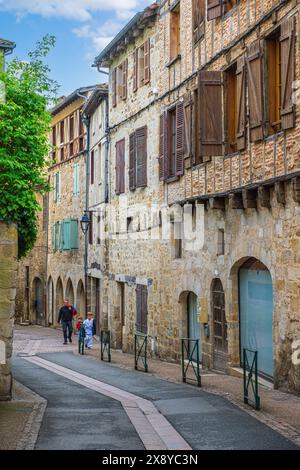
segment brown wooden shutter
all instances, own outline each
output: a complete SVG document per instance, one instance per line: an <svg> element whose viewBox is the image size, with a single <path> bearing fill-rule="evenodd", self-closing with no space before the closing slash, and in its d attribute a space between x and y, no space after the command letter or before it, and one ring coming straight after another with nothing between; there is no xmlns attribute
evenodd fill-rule
<svg viewBox="0 0 300 470"><path fill-rule="evenodd" d="M125 189L125 172L124 174L125 166L125 139L122 140L116 143L116 194L119 194L124 193Z"/></svg>
<svg viewBox="0 0 300 470"><path fill-rule="evenodd" d="M206 157L219 156L223 154L222 135L223 126L222 109L222 73L218 71L199 71L198 80L199 89L200 129L200 154L205 160Z"/></svg>
<svg viewBox="0 0 300 470"><path fill-rule="evenodd" d="M237 149L241 150L245 149L246 145L246 97L245 74L245 57L243 56L238 59L237 64L236 77L237 75Z"/></svg>
<svg viewBox="0 0 300 470"><path fill-rule="evenodd" d="M129 137L129 189L133 191L136 187L136 135L134 131Z"/></svg>
<svg viewBox="0 0 300 470"><path fill-rule="evenodd" d="M281 111L282 129L289 129L295 127L295 107L293 104L292 96L293 92L292 88L295 77L295 15L282 23L280 40L281 48Z"/></svg>
<svg viewBox="0 0 300 470"><path fill-rule="evenodd" d="M201 39L201 38L204 34L204 29L205 7L205 0L193 0L193 37L194 43Z"/></svg>
<svg viewBox="0 0 300 470"><path fill-rule="evenodd" d="M250 125L250 141L255 142L263 139L264 133L264 123L263 100L262 71L262 63L263 56L260 41L258 40L249 46L247 56L248 86L249 113Z"/></svg>
<svg viewBox="0 0 300 470"><path fill-rule="evenodd" d="M145 126L141 128L136 130L136 170L137 174L136 175L136 187L143 187L147 186L147 127Z"/></svg>
<svg viewBox="0 0 300 470"><path fill-rule="evenodd" d="M128 72L128 59L127 59L123 62L122 67L122 99L125 100L127 99L127 90Z"/></svg>
<svg viewBox="0 0 300 470"><path fill-rule="evenodd" d="M208 20L212 20L221 16L222 16L223 6L224 1L222 0L207 0L207 18Z"/></svg>
<svg viewBox="0 0 300 470"><path fill-rule="evenodd" d="M190 93L185 97L184 106L184 158L188 158L192 156L192 121L193 105L193 101L192 96Z"/></svg>
<svg viewBox="0 0 300 470"><path fill-rule="evenodd" d="M112 71L112 104L114 108L116 105L116 86L117 70L115 67Z"/></svg>
<svg viewBox="0 0 300 470"><path fill-rule="evenodd" d="M165 113L162 113L160 117L160 129L159 134L160 132L159 145L159 180L162 181L165 179L165 170L164 172L165 166L165 161L164 163L165 157L165 134L164 136L165 130Z"/></svg>
<svg viewBox="0 0 300 470"><path fill-rule="evenodd" d="M149 83L150 79L150 39L149 39L145 41L144 46L144 84L145 84Z"/></svg>
<svg viewBox="0 0 300 470"><path fill-rule="evenodd" d="M176 162L176 175L179 176L183 175L183 171L184 167L183 163L184 157L184 105L182 101L176 105Z"/></svg>
<svg viewBox="0 0 300 470"><path fill-rule="evenodd" d="M136 49L133 54L133 65L134 63L133 72L133 91L136 92L138 87L138 49Z"/></svg>

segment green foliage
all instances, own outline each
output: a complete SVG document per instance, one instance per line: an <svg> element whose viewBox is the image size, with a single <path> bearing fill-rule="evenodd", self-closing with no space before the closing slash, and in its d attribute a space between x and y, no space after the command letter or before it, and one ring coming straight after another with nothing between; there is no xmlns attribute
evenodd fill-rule
<svg viewBox="0 0 300 470"><path fill-rule="evenodd" d="M58 87L56 82L49 78L50 68L44 63L44 59L55 44L55 37L47 35L37 44L36 49L28 54L29 58L28 62L21 61L16 59L9 63L5 71L0 72L0 80L5 83L6 93L6 102L0 105L0 220L18 223L19 243L19 258L23 257L33 247L37 237L37 224L36 215L40 208L37 199L37 194L44 194L49 191L46 167L49 151L48 134L50 130L51 115L47 109L53 102Z"/></svg>

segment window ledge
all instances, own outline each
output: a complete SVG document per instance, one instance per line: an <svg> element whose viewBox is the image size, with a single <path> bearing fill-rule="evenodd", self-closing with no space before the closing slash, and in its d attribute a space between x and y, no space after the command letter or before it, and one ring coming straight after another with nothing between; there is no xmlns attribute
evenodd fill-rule
<svg viewBox="0 0 300 470"><path fill-rule="evenodd" d="M241 152L237 151L235 152L224 154L224 159L228 159L233 158L240 155L240 153Z"/></svg>
<svg viewBox="0 0 300 470"><path fill-rule="evenodd" d="M264 140L267 142L269 142L273 140L283 136L284 135L284 131L282 130L279 131L273 134L271 134L267 136L266 136Z"/></svg>
<svg viewBox="0 0 300 470"><path fill-rule="evenodd" d="M174 177L170 177L165 180L165 183L171 183L179 180L181 178L178 176L172 176Z"/></svg>
<svg viewBox="0 0 300 470"><path fill-rule="evenodd" d="M181 54L178 54L178 55L169 61L166 65L167 68L171 67L173 64L180 60L181 60Z"/></svg>

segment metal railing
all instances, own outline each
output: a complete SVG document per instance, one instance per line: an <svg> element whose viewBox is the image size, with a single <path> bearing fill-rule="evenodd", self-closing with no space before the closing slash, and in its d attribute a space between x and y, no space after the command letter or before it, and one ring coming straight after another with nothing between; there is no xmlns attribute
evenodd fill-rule
<svg viewBox="0 0 300 470"><path fill-rule="evenodd" d="M244 392L244 403L255 407L256 410L260 410L260 398L258 392L258 352L248 349L243 348L243 370ZM251 399L249 395L250 390Z"/></svg>
<svg viewBox="0 0 300 470"><path fill-rule="evenodd" d="M189 380L196 382L198 387L201 387L200 363L199 350L199 339L183 338L181 339L182 351L181 359L182 367L182 380L185 384ZM195 379L188 377L188 372L192 368ZM187 365L186 362L186 357L187 359Z"/></svg>
<svg viewBox="0 0 300 470"><path fill-rule="evenodd" d="M101 330L100 340L101 344L101 360L111 362L111 335L109 330Z"/></svg>
<svg viewBox="0 0 300 470"><path fill-rule="evenodd" d="M78 350L79 354L84 355L85 343L85 328L82 324L79 331L78 344Z"/></svg>
<svg viewBox="0 0 300 470"><path fill-rule="evenodd" d="M135 350L135 370L142 370L145 372L148 372L147 352L148 336L143 334L137 333L135 335L134 352ZM139 366L143 367L140 369Z"/></svg>

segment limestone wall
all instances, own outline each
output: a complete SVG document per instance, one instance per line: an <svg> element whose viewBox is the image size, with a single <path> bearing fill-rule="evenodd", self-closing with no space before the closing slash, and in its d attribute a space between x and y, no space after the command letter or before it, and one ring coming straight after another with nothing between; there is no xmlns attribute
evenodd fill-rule
<svg viewBox="0 0 300 470"><path fill-rule="evenodd" d="M15 311L16 280L17 274L17 230L15 225L10 225L0 222L0 400L7 400L11 398L12 379L11 370L12 343L13 339L13 330Z"/></svg>

